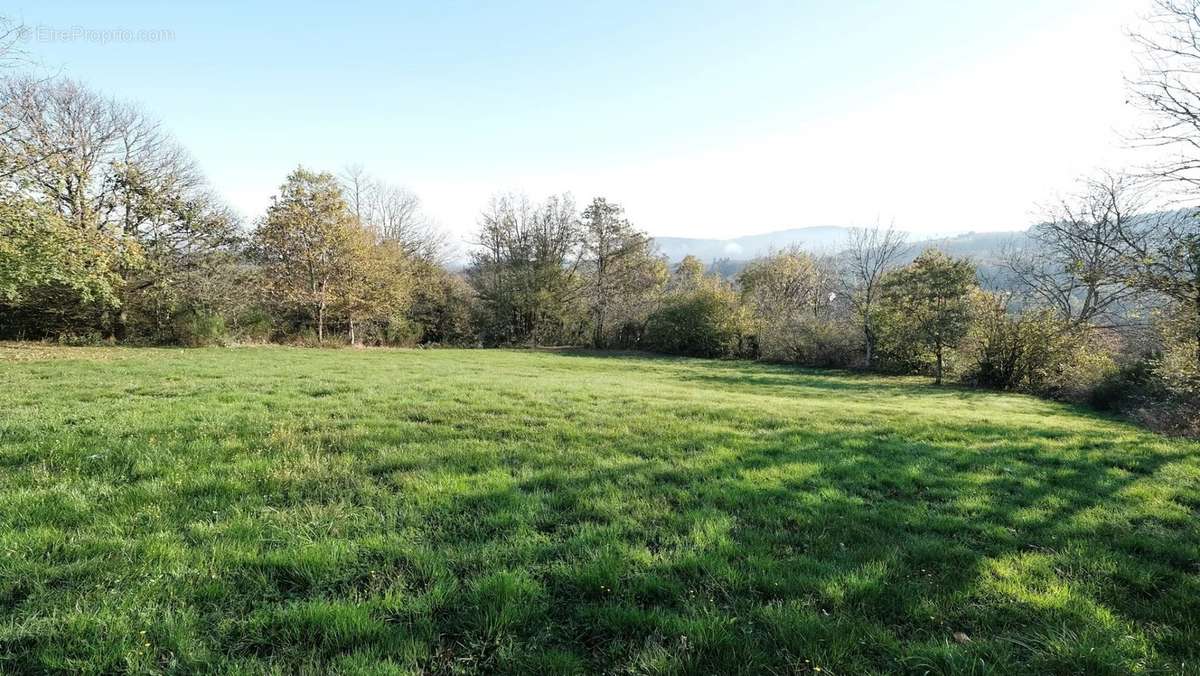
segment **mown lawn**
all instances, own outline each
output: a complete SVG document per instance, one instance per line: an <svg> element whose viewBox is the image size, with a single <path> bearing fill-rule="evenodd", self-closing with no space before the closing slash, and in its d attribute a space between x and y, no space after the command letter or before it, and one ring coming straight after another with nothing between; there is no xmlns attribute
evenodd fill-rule
<svg viewBox="0 0 1200 676"><path fill-rule="evenodd" d="M730 362L509 351L329 351L275 348L193 350L56 348L0 344L0 672L493 673L1196 673L1200 662L1200 445L1156 436L1077 409L1024 397L934 388L921 381L863 377Z"/></svg>

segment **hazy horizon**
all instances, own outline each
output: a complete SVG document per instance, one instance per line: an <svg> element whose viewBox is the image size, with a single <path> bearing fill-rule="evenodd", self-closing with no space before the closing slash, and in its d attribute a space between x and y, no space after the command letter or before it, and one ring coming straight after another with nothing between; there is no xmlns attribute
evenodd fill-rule
<svg viewBox="0 0 1200 676"><path fill-rule="evenodd" d="M624 205L631 220L653 236L726 239L793 228L888 223L922 236L1025 229L1035 218L1035 208L1095 169L1130 165L1122 135L1133 120L1123 79L1134 63L1126 29L1146 6L1141 2L1067 0L1059 3L866 3L853 8L762 3L731 9L715 4L645 8L633 2L589 8L530 2L510 9L460 6L380 5L354 12L330 5L163 7L127 4L19 3L8 12L33 30L26 46L43 70L79 79L111 96L140 103L194 154L216 190L249 220L259 216L288 172L297 165L336 172L351 163L418 193L427 214L459 240L469 239L478 212L495 191L523 190L535 198L569 190L580 203L601 194Z"/></svg>

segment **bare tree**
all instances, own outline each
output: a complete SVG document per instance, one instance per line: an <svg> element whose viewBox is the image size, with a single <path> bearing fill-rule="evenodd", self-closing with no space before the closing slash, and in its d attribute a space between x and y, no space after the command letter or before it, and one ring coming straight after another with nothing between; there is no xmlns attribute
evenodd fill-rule
<svg viewBox="0 0 1200 676"><path fill-rule="evenodd" d="M1151 176L1193 188L1200 187L1200 0L1155 0L1153 13L1146 18L1146 30L1130 34L1139 49L1139 72L1129 83L1135 102L1149 114L1150 123L1138 132L1143 145L1164 149L1164 159L1150 169Z"/></svg>
<svg viewBox="0 0 1200 676"><path fill-rule="evenodd" d="M156 122L134 107L105 97L71 80L45 81L25 76L6 79L0 89L4 129L12 130L0 137L0 153L8 161L5 170L23 189L54 205L67 221L80 228L110 229L132 237L158 215L164 194L187 194L202 187L203 179L190 158Z"/></svg>
<svg viewBox="0 0 1200 676"><path fill-rule="evenodd" d="M1129 281L1130 249L1125 243L1124 233L1141 217L1144 204L1141 193L1133 187L1128 177L1106 172L1084 182L1081 194L1061 200L1047 208L1043 220L1029 230L1027 243L1021 248L1007 251L1002 263L1037 305L1050 309L1073 330L1100 324L1109 328L1124 323L1123 312L1139 291Z"/></svg>
<svg viewBox="0 0 1200 676"><path fill-rule="evenodd" d="M350 164L345 167L339 177L345 200L360 226L364 226L367 196L370 191L373 181L361 164Z"/></svg>
<svg viewBox="0 0 1200 676"><path fill-rule="evenodd" d="M445 232L423 213L419 197L407 188L384 182L369 175L361 165L351 165L344 169L341 178L343 193L351 212L362 225L375 233L379 240L397 244L403 252L430 262L438 263L444 258L447 247L447 238Z"/></svg>
<svg viewBox="0 0 1200 676"><path fill-rule="evenodd" d="M0 15L0 69L8 69L28 63L29 59L27 51L20 45L29 30L27 26L11 17Z"/></svg>
<svg viewBox="0 0 1200 676"><path fill-rule="evenodd" d="M1139 290L1159 299L1168 301L1173 313L1173 319L1185 321L1193 347L1195 364L1200 368L1200 212L1195 208L1182 208L1149 213L1126 222L1121 229L1119 242L1111 246L1116 250L1125 252L1131 283Z"/></svg>
<svg viewBox="0 0 1200 676"><path fill-rule="evenodd" d="M51 197L60 211L81 211L80 200L100 162L101 150L118 137L117 123L107 102L68 81L52 84L26 76L13 76L5 79L0 90L0 130L0 158L3 162L0 172L5 179L21 175L19 180L26 185L51 189ZM78 223L83 213L68 215L68 221ZM71 192L71 198L62 198L62 192Z"/></svg>
<svg viewBox="0 0 1200 676"><path fill-rule="evenodd" d="M9 17L0 15L0 71L8 71L28 62L27 54L20 44L29 28ZM0 95L0 139L5 139L20 128L11 112L16 103L11 97ZM23 164L10 154L7 144L0 144L0 179L8 179L23 168Z"/></svg>
<svg viewBox="0 0 1200 676"><path fill-rule="evenodd" d="M858 228L851 230L847 249L843 256L844 260L843 284L853 312L862 330L865 347L865 367L872 368L875 350L878 337L875 316L881 293L881 281L885 273L899 262L907 250L907 236L890 225L886 229L877 224L871 228Z"/></svg>
<svg viewBox="0 0 1200 676"><path fill-rule="evenodd" d="M1200 187L1200 0L1156 0L1154 13L1146 19L1147 29L1131 36L1142 51L1140 73L1129 83L1137 102L1151 114L1152 123L1140 132L1143 143L1167 151L1166 159L1151 168L1149 179L1181 190L1182 196L1174 196L1173 203L1194 202L1195 190ZM1175 304L1178 319L1186 318L1194 344L1196 364L1200 365L1200 216L1195 208L1161 211L1133 221L1121 229L1121 245L1131 251L1135 282L1139 287L1167 298Z"/></svg>

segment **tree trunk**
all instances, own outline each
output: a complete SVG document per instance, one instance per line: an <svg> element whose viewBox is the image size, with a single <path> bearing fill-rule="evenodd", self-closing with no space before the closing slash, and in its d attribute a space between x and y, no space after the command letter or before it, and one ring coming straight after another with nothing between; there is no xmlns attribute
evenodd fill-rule
<svg viewBox="0 0 1200 676"><path fill-rule="evenodd" d="M873 331L869 323L864 325L865 351L865 367L867 370L871 370L873 361L874 335Z"/></svg>
<svg viewBox="0 0 1200 676"><path fill-rule="evenodd" d="M324 326L325 304L323 301L319 304L318 311L318 342L323 343Z"/></svg>
<svg viewBox="0 0 1200 676"><path fill-rule="evenodd" d="M597 258L596 285L597 302L596 311L596 322L593 335L593 348L599 349L603 346L603 329L605 312L606 296L605 278L607 258L602 252ZM601 251L606 250L607 246L602 239Z"/></svg>
<svg viewBox="0 0 1200 676"><path fill-rule="evenodd" d="M351 346L356 345L355 326L354 320L351 317L349 320L349 342Z"/></svg>
<svg viewBox="0 0 1200 676"><path fill-rule="evenodd" d="M935 385L941 385L943 378L943 350L940 344L935 348L936 356Z"/></svg>
<svg viewBox="0 0 1200 676"><path fill-rule="evenodd" d="M1194 358L1197 366L1200 366L1200 280L1195 281L1197 291L1195 298L1193 311L1194 317L1194 326L1195 352Z"/></svg>
<svg viewBox="0 0 1200 676"><path fill-rule="evenodd" d="M593 347L599 349L603 348L604 338L603 331L605 311L602 303L598 310L593 335Z"/></svg>
<svg viewBox="0 0 1200 676"><path fill-rule="evenodd" d="M1195 346L1195 353L1194 358L1197 366L1200 367L1200 309L1198 309L1196 313L1197 316L1194 318L1195 326L1194 332Z"/></svg>

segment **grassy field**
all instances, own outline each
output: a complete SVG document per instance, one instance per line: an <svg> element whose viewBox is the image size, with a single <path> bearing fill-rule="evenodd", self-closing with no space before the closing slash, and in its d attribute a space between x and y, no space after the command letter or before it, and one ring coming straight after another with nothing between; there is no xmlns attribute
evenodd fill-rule
<svg viewBox="0 0 1200 676"><path fill-rule="evenodd" d="M873 378L731 362L510 351L327 351L275 348L192 350L56 348L6 344L0 354L0 671L368 673L1200 673L1200 447L1057 404L1017 396L934 388L918 380Z"/></svg>

